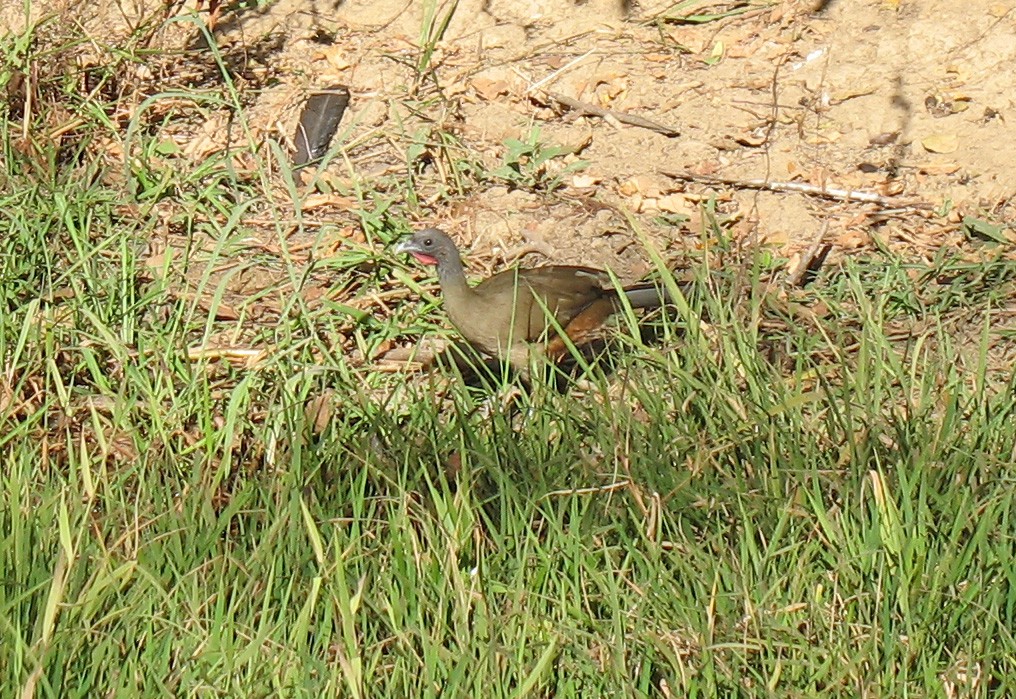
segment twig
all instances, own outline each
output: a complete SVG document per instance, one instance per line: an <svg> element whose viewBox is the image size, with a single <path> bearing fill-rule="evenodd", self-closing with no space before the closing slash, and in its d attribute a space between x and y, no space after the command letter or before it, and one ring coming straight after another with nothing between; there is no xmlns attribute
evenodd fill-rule
<svg viewBox="0 0 1016 699"><path fill-rule="evenodd" d="M921 201L909 201L880 195L870 192L824 187L802 183L790 182L776 182L759 179L746 180L699 175L692 173L660 170L661 174L675 179L710 184L720 184L747 189L755 189L776 192L794 192L836 200L870 203L901 210L915 209L930 210L934 208L932 204Z"/></svg>
<svg viewBox="0 0 1016 699"><path fill-rule="evenodd" d="M571 98L560 93L547 91L546 95L554 101L581 114L586 114L606 118L611 118L628 125L647 129L671 137L680 135L680 131L665 125L637 116L614 110L602 108L592 104Z"/></svg>
<svg viewBox="0 0 1016 699"><path fill-rule="evenodd" d="M631 482L627 480L622 480L603 486L599 486L558 490L546 493L539 498L541 500L552 497L560 496L584 495L597 493L610 492L627 487Z"/></svg>
<svg viewBox="0 0 1016 699"><path fill-rule="evenodd" d="M549 75L530 86L526 91L527 93L540 89L542 86L555 79L594 53L595 49L591 49L580 56L579 56Z"/></svg>
<svg viewBox="0 0 1016 699"><path fill-rule="evenodd" d="M811 245L798 262L797 266L788 277L788 283L792 286L802 286L813 277L829 252L832 246L824 242L825 236L829 228L828 219L822 224Z"/></svg>

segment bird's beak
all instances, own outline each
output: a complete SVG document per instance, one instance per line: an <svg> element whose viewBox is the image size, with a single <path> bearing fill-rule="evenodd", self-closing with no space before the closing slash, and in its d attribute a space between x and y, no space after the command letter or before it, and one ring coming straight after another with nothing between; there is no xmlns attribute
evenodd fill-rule
<svg viewBox="0 0 1016 699"><path fill-rule="evenodd" d="M396 253L407 253L411 255L419 262L426 265L438 265L438 259L429 254L422 252L415 240L411 236L398 243L394 249Z"/></svg>

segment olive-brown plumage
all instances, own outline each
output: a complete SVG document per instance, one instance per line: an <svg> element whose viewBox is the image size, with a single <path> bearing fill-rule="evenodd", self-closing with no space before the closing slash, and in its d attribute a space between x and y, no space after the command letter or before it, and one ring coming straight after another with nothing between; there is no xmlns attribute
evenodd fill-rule
<svg viewBox="0 0 1016 699"><path fill-rule="evenodd" d="M467 281L459 252L452 240L441 229L429 228L418 232L397 247L397 251L410 253L424 264L436 266L445 308L450 320L465 339L488 356L508 361L519 370L527 371L532 350L537 347L552 359L559 359L567 350L567 344L556 330L560 327L575 346L583 345L622 304L617 290L610 285L609 275L602 271L586 267L558 265L530 268L514 268L496 274L471 287ZM651 285L628 287L622 291L633 308L657 307L667 302L667 293Z"/></svg>

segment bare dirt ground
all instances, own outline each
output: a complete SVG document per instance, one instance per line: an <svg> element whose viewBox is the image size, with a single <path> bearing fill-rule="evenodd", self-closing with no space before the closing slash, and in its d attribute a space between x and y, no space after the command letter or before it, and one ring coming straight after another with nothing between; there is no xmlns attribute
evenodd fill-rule
<svg viewBox="0 0 1016 699"><path fill-rule="evenodd" d="M324 175L340 192L307 192L302 219L308 230L337 223L335 231L288 250L323 256L360 237L355 187L392 195L392 213L415 224L441 225L461 241L477 274L523 256L527 263L568 262L613 267L623 277L639 275L649 267L632 225L634 221L664 253L675 258L702 245L699 203L713 195L736 243L768 245L791 272L819 237L831 246L829 261L879 246L916 260L929 260L943 247L984 255L960 225L964 215L1007 225L1016 221L1016 121L1016 7L997 0L874 0L870 2L782 0L767 3L621 2L617 0L463 0L436 5L418 0L277 1L256 9L223 5L212 33L246 105L246 136L256 142L291 139L301 105L309 91L337 83L349 85L353 98L339 130L346 148ZM143 22L152 25L145 46L163 51L147 65L126 64L121 94L125 121L134 118L145 96L222 82L195 17L208 20L208 7L136 0L132 3L58 3L48 9L80 23L97 40L92 60L101 60ZM586 167L562 175L564 186L550 194L491 181L455 192L456 163L471 162L488 171L505 163L507 139L529 139L536 127L541 142L574 151L548 165L550 175L582 160ZM237 142L237 119L203 105L199 118L158 120L181 104L165 97L148 106L147 123L157 125L195 163ZM254 210L241 224L261 250L278 246L277 226L265 225L265 211ZM271 282L284 285L283 274L243 274L222 306L242 305L244 296ZM451 17L423 73L419 72L422 34L430 10L438 20ZM562 106L555 95L611 111L605 118ZM676 136L621 122L626 115L650 120L679 132ZM811 192L761 190L748 185L753 180L802 186ZM412 176L418 202L406 202L392 183ZM303 293L335 296L325 277L314 277ZM16 3L0 17L13 27L24 20ZM428 157L408 163L415 139ZM456 137L447 149L434 139L442 132ZM160 245L153 241L153 269L163 261ZM131 145L109 144L116 156ZM842 191L871 195L868 203ZM288 206L279 194L273 212Z"/></svg>

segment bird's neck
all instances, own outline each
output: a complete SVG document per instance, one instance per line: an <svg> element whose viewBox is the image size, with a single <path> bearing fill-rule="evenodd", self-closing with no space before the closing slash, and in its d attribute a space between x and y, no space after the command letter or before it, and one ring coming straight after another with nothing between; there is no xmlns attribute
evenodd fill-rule
<svg viewBox="0 0 1016 699"><path fill-rule="evenodd" d="M446 303L454 303L466 299L474 293L467 280L461 259L457 255L450 259L445 261L438 265L437 272L442 292Z"/></svg>

